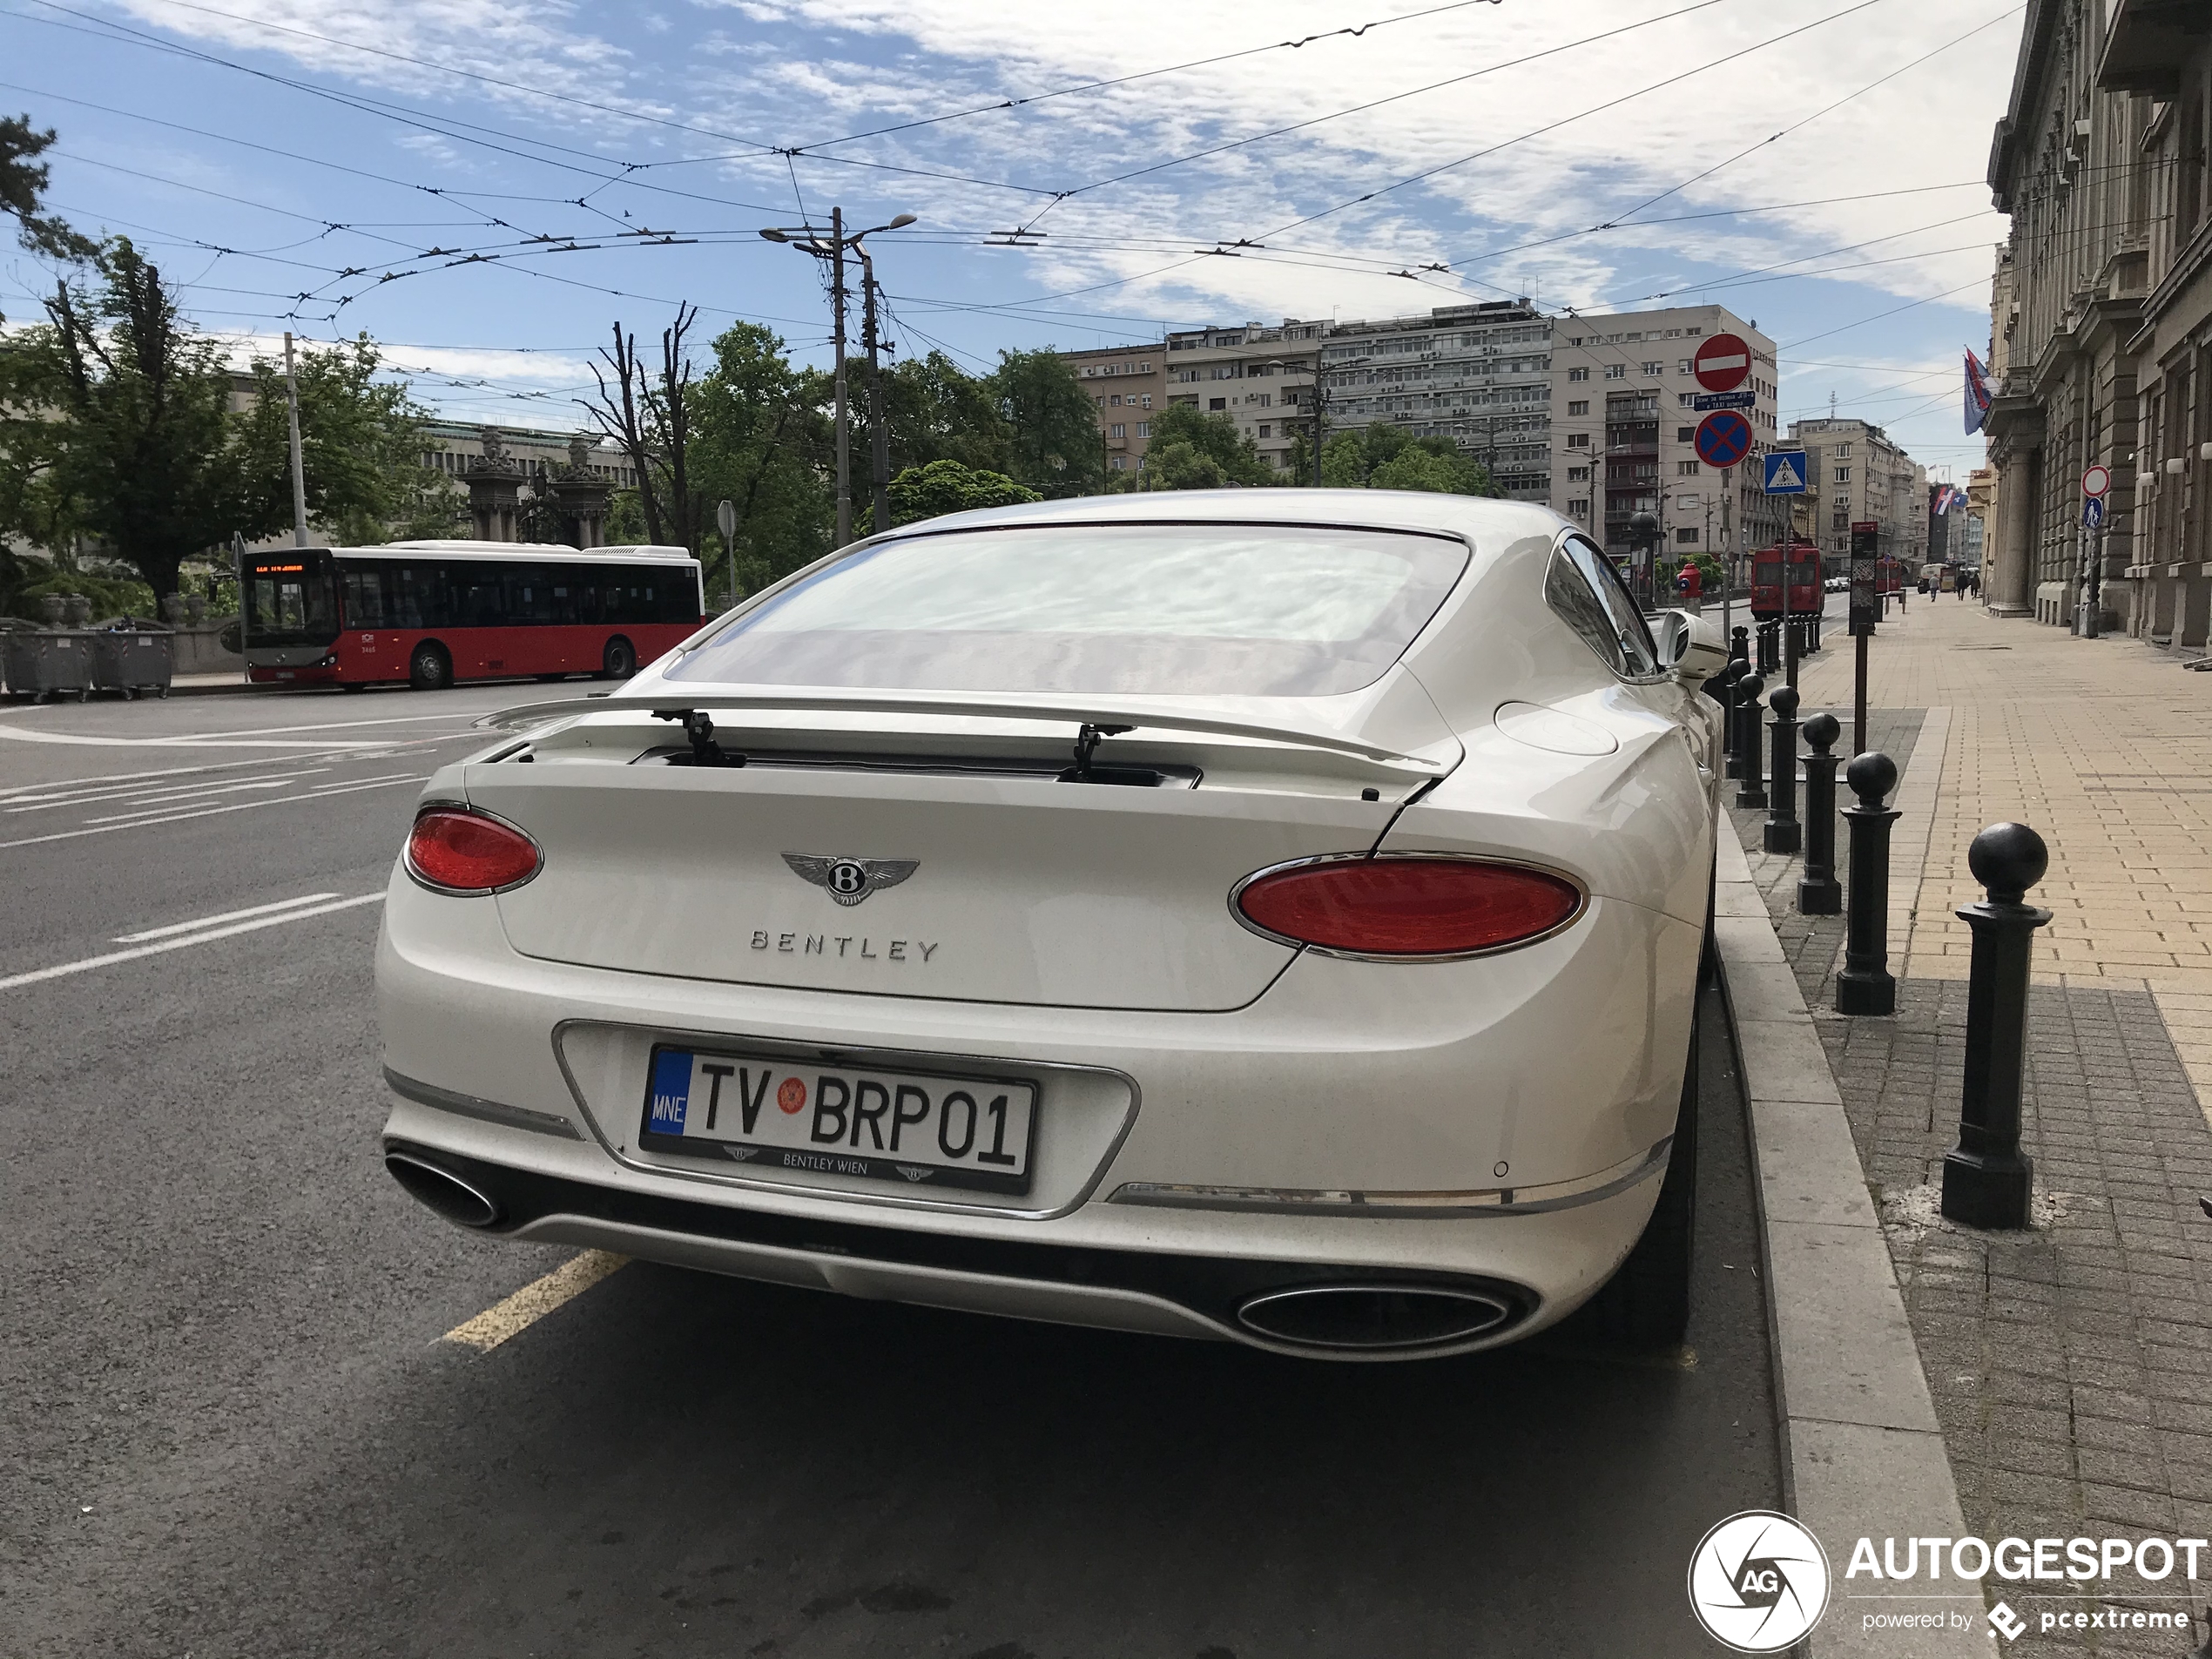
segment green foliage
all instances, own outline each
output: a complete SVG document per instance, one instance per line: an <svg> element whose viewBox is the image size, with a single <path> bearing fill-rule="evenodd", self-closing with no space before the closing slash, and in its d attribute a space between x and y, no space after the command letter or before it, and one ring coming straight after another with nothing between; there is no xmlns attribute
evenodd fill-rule
<svg viewBox="0 0 2212 1659"><path fill-rule="evenodd" d="M1041 500L1039 493L999 473L970 469L954 460L941 459L900 472L889 482L888 494L894 526L951 513Z"/></svg>
<svg viewBox="0 0 2212 1659"><path fill-rule="evenodd" d="M62 219L41 211L41 201L49 181L50 166L35 159L56 141L55 131L35 132L28 117L0 118L0 211L17 219L18 243L26 251L60 260L80 260L92 256L97 246L69 227Z"/></svg>
<svg viewBox="0 0 2212 1659"><path fill-rule="evenodd" d="M1094 404L1072 367L1049 348L1024 352L1005 351L987 384L1008 431L1007 473L1049 500L1101 493L1105 484L1104 454Z"/></svg>
<svg viewBox="0 0 2212 1659"><path fill-rule="evenodd" d="M1267 465L1250 437L1241 435L1232 419L1225 415L1204 414L1187 405L1170 405L1155 416L1143 469L1139 473L1121 475L1115 488L1146 491L1220 488L1233 485L1264 487L1284 482L1285 477Z"/></svg>
<svg viewBox="0 0 2212 1659"><path fill-rule="evenodd" d="M1012 434L988 382L965 374L947 354L933 349L925 358L904 360L885 371L882 377L889 465L893 475L941 460L951 460L973 471L1007 472ZM871 476L873 434L867 407L865 371L853 379L854 419L852 443L857 499L867 496L860 480Z"/></svg>
<svg viewBox="0 0 2212 1659"><path fill-rule="evenodd" d="M309 517L338 545L364 545L449 535L466 520L466 496L444 476L421 464L429 410L414 401L406 385L376 381L381 355L366 334L326 350L302 350L295 360L302 444L302 466ZM255 395L242 417L247 446L244 532L251 540L280 530L293 522L287 399L281 363L257 357L251 365Z"/></svg>
<svg viewBox="0 0 2212 1659"><path fill-rule="evenodd" d="M1414 438L1393 423L1378 421L1331 436L1324 446L1322 459L1323 482L1330 487L1408 489L1477 496L1497 496L1486 468L1460 450L1450 438L1437 436Z"/></svg>
<svg viewBox="0 0 2212 1659"><path fill-rule="evenodd" d="M1683 563L1691 563L1699 570L1704 597L1718 596L1724 579L1723 567L1716 556L1709 551L1700 550L1668 560L1662 560L1658 568L1659 579L1666 585L1661 590L1662 604L1673 591L1672 584Z"/></svg>
<svg viewBox="0 0 2212 1659"><path fill-rule="evenodd" d="M124 616L158 620L157 604L152 589L141 581L98 576L79 570L57 571L40 576L21 586L5 609L7 613L44 624L43 595L80 595L91 600L92 621L101 621Z"/></svg>
<svg viewBox="0 0 2212 1659"><path fill-rule="evenodd" d="M714 364L690 391L687 480L704 504L703 524L712 525L716 502L728 499L737 511L733 564L724 558L718 529L702 532L711 603L750 593L828 553L834 529L834 474L831 377L791 364L780 337L758 324L738 323L713 341ZM609 539L617 517L644 515L634 491L617 496ZM867 476L864 463L855 469L859 480Z"/></svg>

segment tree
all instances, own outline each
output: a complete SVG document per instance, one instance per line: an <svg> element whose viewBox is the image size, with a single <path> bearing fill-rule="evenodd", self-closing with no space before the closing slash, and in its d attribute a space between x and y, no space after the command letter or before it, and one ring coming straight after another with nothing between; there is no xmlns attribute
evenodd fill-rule
<svg viewBox="0 0 2212 1659"><path fill-rule="evenodd" d="M83 529L103 537L138 569L158 597L175 593L181 561L249 526L250 453L239 426L229 415L231 377L214 343L181 327L173 296L125 238L103 246L96 258L105 286L91 298L64 280L45 304L51 327L40 331L32 348L44 361L30 376L63 421L47 486Z"/></svg>
<svg viewBox="0 0 2212 1659"><path fill-rule="evenodd" d="M720 564L718 583L733 600L829 552L834 520L830 377L791 364L782 339L761 325L739 322L713 341L714 361L691 395L688 472L703 502L730 500L737 514L733 564ZM635 506L642 521L643 495Z"/></svg>
<svg viewBox="0 0 2212 1659"><path fill-rule="evenodd" d="M1279 482L1281 476L1262 459L1251 438L1240 433L1228 415L1204 414L1188 405L1171 405L1155 416L1144 467L1123 487L1141 490L1167 490L1217 488L1231 485L1266 486Z"/></svg>
<svg viewBox="0 0 2212 1659"><path fill-rule="evenodd" d="M988 384L1009 433L1008 470L1011 476L1051 500L1099 493L1104 486L1104 460L1094 402L1071 367L1055 352L1049 348L1026 352L1004 351Z"/></svg>
<svg viewBox="0 0 2212 1659"><path fill-rule="evenodd" d="M692 368L685 348L685 336L698 315L697 308L679 304L676 321L661 335L661 366L657 375L650 372L631 334L617 320L613 326L613 351L601 348L600 356L617 378L611 391L598 363L593 366L599 393L583 405L604 432L624 448L638 481L637 488L649 543L699 550L703 499L689 477L689 452L692 414Z"/></svg>
<svg viewBox="0 0 2212 1659"><path fill-rule="evenodd" d="M0 209L17 219L18 242L27 251L75 262L91 258L97 251L97 245L69 227L62 219L42 212L40 205L50 179L50 166L35 159L56 141L55 131L34 132L28 117L0 118Z"/></svg>
<svg viewBox="0 0 2212 1659"><path fill-rule="evenodd" d="M366 334L326 350L302 350L295 361L308 516L339 544L361 545L451 533L462 517L463 497L444 476L421 464L430 410L414 401L407 384L377 381L382 359ZM246 449L245 521L237 528L252 537L289 525L292 516L286 394L280 362L257 357L251 364L256 397L243 415Z"/></svg>
<svg viewBox="0 0 2212 1659"><path fill-rule="evenodd" d="M1437 436L1414 438L1393 423L1377 421L1364 427L1336 434L1326 441L1322 452L1323 482L1330 487L1410 489L1479 496L1497 496L1487 469L1459 449L1450 438Z"/></svg>
<svg viewBox="0 0 2212 1659"><path fill-rule="evenodd" d="M904 360L885 371L882 377L890 467L894 475L940 460L952 460L971 469L1006 473L1012 434L988 382L966 374L945 354L933 349L925 358ZM872 454L873 435L864 395L857 400L853 444L855 461Z"/></svg>
<svg viewBox="0 0 2212 1659"><path fill-rule="evenodd" d="M955 512L1042 500L1039 493L995 472L972 469L954 460L941 459L901 471L889 482L889 497L894 526Z"/></svg>

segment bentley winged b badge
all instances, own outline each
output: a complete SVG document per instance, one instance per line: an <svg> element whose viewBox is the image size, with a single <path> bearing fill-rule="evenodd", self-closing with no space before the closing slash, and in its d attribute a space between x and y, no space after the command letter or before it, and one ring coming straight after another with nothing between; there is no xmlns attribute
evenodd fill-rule
<svg viewBox="0 0 2212 1659"><path fill-rule="evenodd" d="M859 905L873 892L904 882L919 867L919 860L869 860L785 853L781 855L793 872L805 880L825 889L838 905L848 907Z"/></svg>

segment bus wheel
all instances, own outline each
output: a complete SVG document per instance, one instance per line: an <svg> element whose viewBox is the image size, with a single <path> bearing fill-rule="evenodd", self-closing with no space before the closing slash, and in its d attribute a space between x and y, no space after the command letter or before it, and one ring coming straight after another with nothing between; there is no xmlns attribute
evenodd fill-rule
<svg viewBox="0 0 2212 1659"><path fill-rule="evenodd" d="M415 690L445 689L452 684L452 671L449 658L444 649L434 642L426 642L416 648L410 659L409 684Z"/></svg>
<svg viewBox="0 0 2212 1659"><path fill-rule="evenodd" d="M617 679L627 679L636 672L637 665L635 647L625 638L618 636L610 639L606 644L603 659L603 677Z"/></svg>

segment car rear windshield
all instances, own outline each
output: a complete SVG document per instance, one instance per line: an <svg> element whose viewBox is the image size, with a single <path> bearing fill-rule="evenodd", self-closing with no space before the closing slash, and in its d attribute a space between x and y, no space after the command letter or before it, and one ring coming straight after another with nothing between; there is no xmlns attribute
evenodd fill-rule
<svg viewBox="0 0 2212 1659"><path fill-rule="evenodd" d="M1324 696L1355 691L1378 679L1427 623L1468 562L1467 545L1448 536L1285 525L1061 525L919 535L860 550L822 569L724 629L669 671L671 680L858 688L1208 695Z"/></svg>

